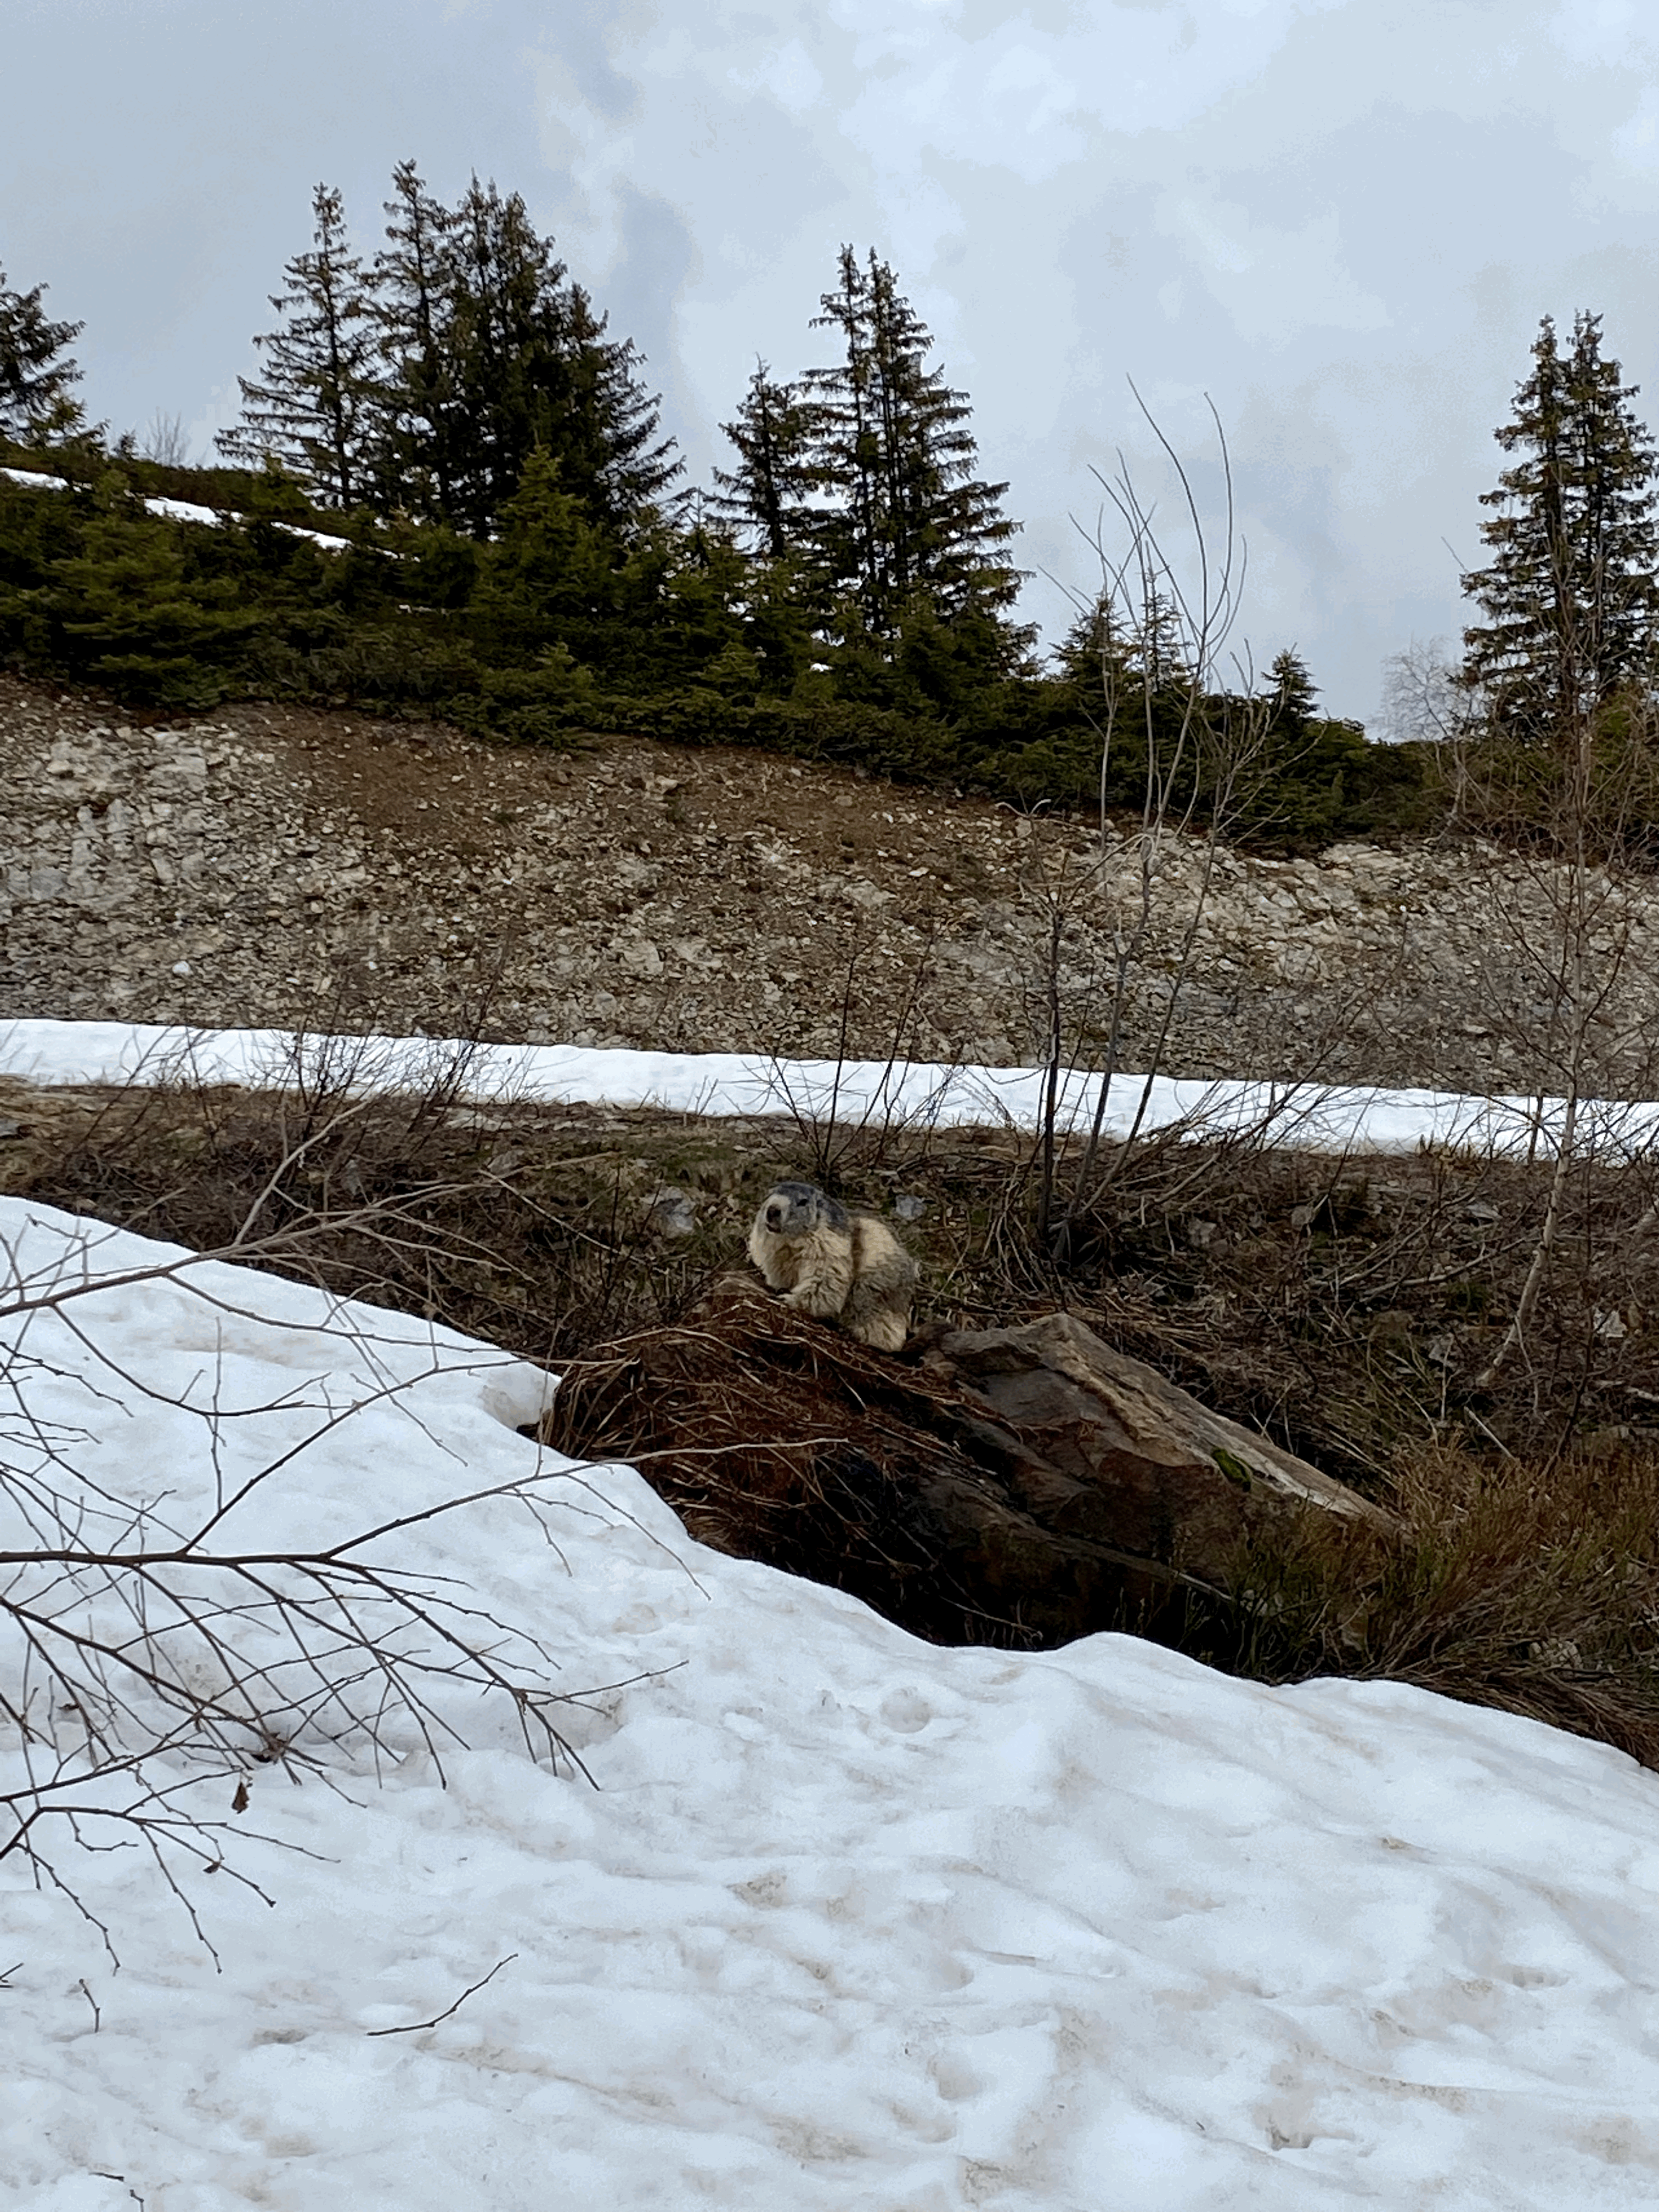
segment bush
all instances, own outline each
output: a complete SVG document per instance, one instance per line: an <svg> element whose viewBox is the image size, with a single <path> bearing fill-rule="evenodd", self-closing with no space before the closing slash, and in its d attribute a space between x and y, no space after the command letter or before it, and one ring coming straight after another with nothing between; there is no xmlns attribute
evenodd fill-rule
<svg viewBox="0 0 1659 2212"><path fill-rule="evenodd" d="M1403 1524L1394 1536L1310 1515L1300 1542L1244 1559L1237 1583L1250 1617L1240 1670L1273 1682L1322 1674L1403 1681L1472 1703L1522 1714L1619 1747L1650 1766L1659 1765L1659 1449L1624 1445L1609 1456L1582 1451L1555 1460L1486 1460L1455 1446L1419 1453L1403 1463L1389 1498Z"/></svg>
<svg viewBox="0 0 1659 2212"><path fill-rule="evenodd" d="M936 621L912 624L886 662L868 638L815 649L804 623L724 544L659 531L628 552L586 526L547 472L529 476L500 544L474 543L448 530L315 509L278 471L193 470L75 447L15 459L49 465L70 488L57 496L0 481L0 648L19 664L97 684L130 702L199 709L228 696L275 694L376 712L441 716L481 736L565 746L584 733L634 732L681 744L732 744L984 794L1019 806L1094 810L1101 797L1100 742L1086 683L1076 675L998 674L973 636ZM1431 825L1441 804L1422 749L1369 745L1355 724L1302 720L1282 732L1273 759L1229 832L1289 850L1310 850L1343 836L1394 836ZM1109 807L1138 811L1145 781L1145 733L1130 728L1115 746L1104 794ZM186 499L226 517L216 529L148 514L143 499ZM1200 824L1210 811L1200 746L1191 753L1197 783L1176 796ZM1155 704L1153 743L1169 744L1174 698ZM342 549L320 547L307 532L320 529Z"/></svg>

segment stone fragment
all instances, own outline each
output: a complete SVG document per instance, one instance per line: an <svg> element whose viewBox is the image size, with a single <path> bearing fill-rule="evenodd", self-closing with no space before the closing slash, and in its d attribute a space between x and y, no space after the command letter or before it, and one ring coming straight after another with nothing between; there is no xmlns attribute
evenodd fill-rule
<svg viewBox="0 0 1659 2212"><path fill-rule="evenodd" d="M694 1235L698 1225L695 1203L688 1193L680 1188L670 1186L657 1192L651 1200L647 1216L649 1226L656 1235L677 1240Z"/></svg>

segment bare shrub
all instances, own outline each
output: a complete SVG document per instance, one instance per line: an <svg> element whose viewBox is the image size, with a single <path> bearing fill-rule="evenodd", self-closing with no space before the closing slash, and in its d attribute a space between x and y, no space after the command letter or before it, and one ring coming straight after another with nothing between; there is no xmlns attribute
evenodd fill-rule
<svg viewBox="0 0 1659 2212"><path fill-rule="evenodd" d="M181 414L168 414L158 408L145 432L142 449L144 457L164 466L184 469L191 465L191 456L189 435Z"/></svg>
<svg viewBox="0 0 1659 2212"><path fill-rule="evenodd" d="M799 1142L795 1164L832 1195L841 1194L850 1173L867 1176L896 1158L913 1160L925 1152L942 1097L952 1088L960 1057L943 1063L926 1061L927 1001L933 975L933 931L930 928L919 957L911 963L896 992L872 979L879 947L855 927L843 957L834 1059L825 1061L793 1062L776 1052L767 1054L763 1107L792 1127ZM851 1056L851 1037L878 1000L884 1004L888 1044L880 1061L858 1061Z"/></svg>
<svg viewBox="0 0 1659 2212"><path fill-rule="evenodd" d="M1133 994L1152 983L1162 1000L1141 1077L1159 1073L1190 976L1219 849L1246 809L1266 764L1271 702L1255 696L1247 647L1231 646L1240 611L1247 557L1236 526L1230 457L1219 419L1212 406L1224 503L1218 534L1206 526L1188 471L1143 402L1142 410L1175 474L1188 543L1184 560L1165 538L1125 462L1112 480L1096 475L1120 528L1113 546L1103 522L1091 538L1100 579L1087 615L1087 635L1098 678L1096 728L1100 759L1097 836L1093 851L1066 856L1041 888L1048 918L1044 959L1030 988L1044 1044L1045 1088L1036 1150L1035 1235L1038 1249L1064 1272L1073 1259L1082 1220L1100 1187L1119 1173L1139 1135L1148 1091L1143 1087L1122 1142L1106 1145L1107 1121ZM1143 763L1139 819L1121 854L1105 799L1119 749L1136 745ZM1097 1084L1094 1111L1060 1177L1064 1098ZM1195 882L1187 883L1185 862L1196 854ZM1202 795L1205 828L1194 831Z"/></svg>
<svg viewBox="0 0 1659 2212"><path fill-rule="evenodd" d="M36 1221L0 1247L0 1707L16 1739L0 1771L0 1850L82 1905L72 1863L77 1849L140 1842L195 1920L187 1876L221 1870L257 1769L331 1778L344 1753L379 1771L422 1748L436 1760L461 1743L460 1704L500 1705L530 1756L580 1770L560 1720L583 1695L558 1683L559 1662L536 1635L501 1620L459 1583L387 1559L398 1539L489 1499L512 1499L550 1544L559 1502L611 1511L576 1470L526 1452L523 1474L447 1496L311 1546L299 1531L272 1545L266 1508L297 1462L371 1407L399 1405L432 1378L514 1364L488 1352L375 1328L362 1313L325 1303L313 1323L320 1374L258 1403L240 1403L225 1376L224 1334L262 1317L215 1261L302 1256L319 1223L306 1217L209 1252L121 1267L100 1255L109 1232ZM162 1389L131 1366L106 1320L107 1301L140 1289L160 1313L179 1298L222 1348L184 1388ZM195 1432L191 1472L135 1464L115 1478L101 1469L94 1438L136 1398L173 1408ZM397 1239L395 1208L369 1210L373 1235ZM204 1786L234 1783L227 1820Z"/></svg>
<svg viewBox="0 0 1659 2212"><path fill-rule="evenodd" d="M1549 742L1521 743L1505 733L1476 695L1457 750L1463 802L1499 840L1475 873L1491 910L1490 946L1480 994L1538 1073L1538 1151L1553 1162L1537 1221L1529 1266L1477 1388L1491 1390L1510 1362L1532 1365L1534 1317L1547 1277L1565 1267L1578 1282L1593 1342L1607 1267L1620 1264L1605 1239L1574 1237L1574 1188L1610 1158L1651 1173L1658 1156L1654 1133L1617 1109L1619 1099L1650 1095L1659 1068L1659 1040L1628 1021L1638 909L1648 894L1655 769L1659 745L1651 706L1626 693L1598 704L1577 684L1564 686L1564 704ZM1558 611L1564 659L1574 658L1577 615L1565 600Z"/></svg>
<svg viewBox="0 0 1659 2212"><path fill-rule="evenodd" d="M657 1177L627 1139L627 1122L592 1109L554 1109L468 1097L480 1047L473 1043L386 1046L372 1039L320 1031L296 1036L248 1090L201 1079L185 1051L156 1060L125 1086L83 1096L52 1114L54 1138L21 1186L43 1200L252 1265L300 1276L337 1293L434 1318L537 1359L554 1359L598 1334L665 1317L699 1294L716 1256L706 1237L666 1250L651 1231Z"/></svg>

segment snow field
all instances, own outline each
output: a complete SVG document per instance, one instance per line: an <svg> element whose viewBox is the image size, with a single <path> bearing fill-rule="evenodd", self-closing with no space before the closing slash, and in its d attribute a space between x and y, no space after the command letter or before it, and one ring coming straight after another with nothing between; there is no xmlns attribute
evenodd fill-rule
<svg viewBox="0 0 1659 2212"><path fill-rule="evenodd" d="M435 1764L410 1730L378 1783L364 1747L313 1741L327 1779L255 1769L230 1862L266 1887L269 1906L224 1872L191 1883L219 1968L137 1850L64 1860L120 1950L118 1972L69 1900L0 1861L8 2064L0 2075L0 2206L38 2212L546 2212L721 2206L742 2212L1097 2212L1647 2207L1659 2193L1659 1781L1608 1749L1396 1686L1326 1682L1276 1692L1116 1636L1037 1656L924 1646L843 1595L701 1549L631 1469L561 1480L562 1463L514 1432L543 1402L544 1376L455 1334L236 1269L206 1266L106 1290L7 1325L35 1362L10 1373L81 1481L155 1500L173 1522L284 1454L294 1455L229 1517L226 1542L315 1544L460 1492L543 1476L552 1547L523 1503L500 1496L381 1541L376 1556L425 1575L454 1575L498 1616L543 1639L569 1691L641 1678L565 1710L597 1788L529 1759L507 1716L459 1692L446 1706L471 1746ZM142 1268L177 1254L19 1200L0 1200L0 1231L21 1275ZM11 1408L0 1430L14 1465L39 1443ZM510 1954L487 1985L421 2033L375 2033L433 2019ZM228 1781L199 1784L204 1812L228 1817Z"/></svg>
<svg viewBox="0 0 1659 2212"><path fill-rule="evenodd" d="M359 1089L422 1088L437 1073L462 1069L461 1096L488 1101L580 1102L719 1115L783 1115L927 1127L1006 1125L1029 1131L1042 1126L1046 1071L896 1062L783 1061L763 1055L690 1054L568 1046L489 1046L424 1038L304 1036L277 1030L209 1030L137 1024L19 1019L0 1026L0 1072L41 1085L193 1079L263 1088L292 1083L297 1066L349 1074ZM1565 1113L1561 1100L1285 1083L1254 1079L1211 1081L1121 1073L1111 1079L1103 1128L1113 1139L1184 1123L1194 1138L1251 1130L1276 1146L1322 1152L1401 1152L1430 1144L1548 1158ZM1616 1158L1649 1151L1659 1136L1659 1102L1580 1102L1574 1149ZM1066 1072L1057 1102L1060 1127L1086 1129L1097 1107L1099 1078Z"/></svg>

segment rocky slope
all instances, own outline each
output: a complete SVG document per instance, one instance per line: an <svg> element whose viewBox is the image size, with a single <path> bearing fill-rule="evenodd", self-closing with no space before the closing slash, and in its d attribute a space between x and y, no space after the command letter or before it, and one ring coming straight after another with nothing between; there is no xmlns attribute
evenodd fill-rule
<svg viewBox="0 0 1659 2212"><path fill-rule="evenodd" d="M453 1031L459 1024L495 1037L706 1050L741 1048L1025 1061L1042 1048L1049 948L1057 945L1064 1020L1084 1037L1108 1030L1115 933L1135 924L1142 859L1135 839L872 781L850 769L792 764L733 749L684 750L623 738L569 757L489 746L447 730L247 703L191 720L143 720L93 698L0 678L0 1014ZM1149 945L1134 964L1124 1011L1122 1064L1147 1063L1193 933L1164 1061L1171 1073L1310 1074L1396 1083L1555 1088L1549 1033L1558 886L1546 871L1481 848L1335 848L1314 862L1220 853L1195 927L1204 848L1173 841L1159 860ZM1659 1005L1659 896L1639 885L1609 888L1591 957L1608 991L1595 1046L1597 1085L1632 1093L1649 1088Z"/></svg>

